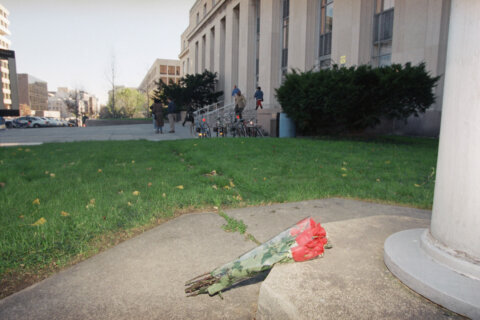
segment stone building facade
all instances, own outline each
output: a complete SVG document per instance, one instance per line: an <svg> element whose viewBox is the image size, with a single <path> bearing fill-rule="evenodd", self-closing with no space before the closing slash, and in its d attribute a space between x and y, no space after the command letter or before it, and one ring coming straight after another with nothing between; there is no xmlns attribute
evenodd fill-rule
<svg viewBox="0 0 480 320"><path fill-rule="evenodd" d="M258 111L258 119L267 129L281 108L275 96L275 89L281 85L284 74L292 69L303 71L329 67L332 63L348 66L367 64L377 66L411 62L415 64L425 62L431 76L444 75L450 6L450 0L419 0L415 1L373 0L197 0L190 10L190 23L181 36L181 52L179 56L184 73L197 73L206 69L219 74L218 89L223 90L225 103L232 102L231 92L234 85L238 85L248 99L249 104L254 103L253 96L256 86L261 86L264 93L264 110ZM402 134L437 136L439 131L442 104L443 76L436 89L437 102L423 116L409 119L407 124L398 122L384 122L378 130Z"/></svg>

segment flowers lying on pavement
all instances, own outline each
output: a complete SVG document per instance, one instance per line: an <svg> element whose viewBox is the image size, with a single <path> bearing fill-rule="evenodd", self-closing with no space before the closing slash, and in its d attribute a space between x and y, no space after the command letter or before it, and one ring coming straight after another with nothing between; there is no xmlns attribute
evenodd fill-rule
<svg viewBox="0 0 480 320"><path fill-rule="evenodd" d="M194 296L205 293L212 295L219 293L235 284L247 279L251 278L264 271L271 269L276 263L297 262L309 260L319 256L323 255L324 249L332 247L328 242L325 229L311 218L305 218L292 227L284 231L275 237L252 250L244 254L237 259L211 271L211 272L201 275L187 282L185 291L188 296Z"/></svg>

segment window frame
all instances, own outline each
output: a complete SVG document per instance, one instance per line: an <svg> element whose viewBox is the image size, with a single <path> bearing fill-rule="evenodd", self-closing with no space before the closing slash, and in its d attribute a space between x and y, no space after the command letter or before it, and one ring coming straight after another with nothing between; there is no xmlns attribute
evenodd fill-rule
<svg viewBox="0 0 480 320"><path fill-rule="evenodd" d="M372 33L372 45L371 64L376 67L387 66L391 64L391 61L393 38L395 0L375 0L374 5ZM385 2L387 1L388 6L385 8ZM382 49L386 50L388 52L382 52ZM383 64L382 60L387 62Z"/></svg>

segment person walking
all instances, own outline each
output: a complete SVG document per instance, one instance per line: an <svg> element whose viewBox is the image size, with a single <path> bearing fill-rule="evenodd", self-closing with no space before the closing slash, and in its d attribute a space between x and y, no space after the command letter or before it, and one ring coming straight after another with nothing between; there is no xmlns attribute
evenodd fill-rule
<svg viewBox="0 0 480 320"><path fill-rule="evenodd" d="M232 91L232 97L235 97L240 91L240 89L236 86L238 85L234 85L234 89Z"/></svg>
<svg viewBox="0 0 480 320"><path fill-rule="evenodd" d="M152 114L155 120L155 131L158 135L158 133L162 133L163 135L164 118L163 113L163 105L162 105L160 100L156 98L155 97L154 102L150 108L152 110Z"/></svg>
<svg viewBox="0 0 480 320"><path fill-rule="evenodd" d="M238 119L242 119L242 113L246 105L246 100L244 96L242 94L240 90L238 90L238 92L235 97L235 115L236 115Z"/></svg>
<svg viewBox="0 0 480 320"><path fill-rule="evenodd" d="M262 91L260 86L258 86L256 91L254 95L254 97L256 100L256 109L254 110L258 110L259 106L262 110L263 108L263 104L262 106L263 98L263 91Z"/></svg>
<svg viewBox="0 0 480 320"><path fill-rule="evenodd" d="M175 131L175 125L176 107L174 101L170 98L167 99L168 103L168 110L167 108L168 113L168 117L169 121L170 129L169 133L174 133Z"/></svg>
<svg viewBox="0 0 480 320"><path fill-rule="evenodd" d="M183 123L182 122L182 126L186 126L185 125L186 122L190 122L189 126L190 128L190 133L193 137L194 120L194 116L193 111L194 113L193 107L192 109L191 105L187 111L187 113Z"/></svg>
<svg viewBox="0 0 480 320"><path fill-rule="evenodd" d="M86 127L87 126L86 123L89 118L86 114L83 114L82 119L82 127Z"/></svg>
<svg viewBox="0 0 480 320"><path fill-rule="evenodd" d="M157 131L157 127L155 115L153 111L153 107L156 102L156 101L160 101L158 99L154 98L154 103L148 108L150 109L153 122L154 129L155 133Z"/></svg>

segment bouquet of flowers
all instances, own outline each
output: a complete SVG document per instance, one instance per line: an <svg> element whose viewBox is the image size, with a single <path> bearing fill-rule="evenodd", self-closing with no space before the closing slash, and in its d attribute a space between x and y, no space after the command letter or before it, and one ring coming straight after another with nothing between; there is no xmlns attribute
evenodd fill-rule
<svg viewBox="0 0 480 320"><path fill-rule="evenodd" d="M254 249L244 254L235 260L215 269L208 273L199 276L187 282L185 291L188 296L195 296L199 294L206 293L213 295L221 292L231 286L242 281L253 277L262 272L270 269L277 263L306 261L323 254L325 248L330 248L325 229L311 218L305 218L293 226L266 242Z"/></svg>

